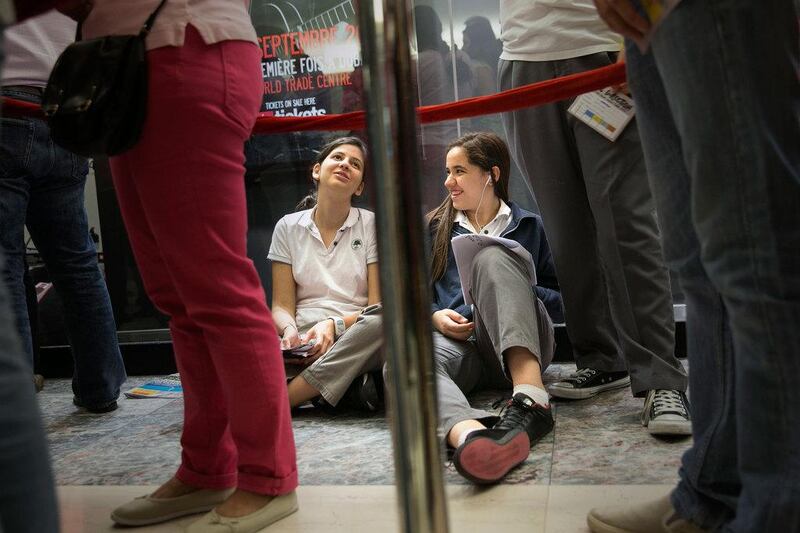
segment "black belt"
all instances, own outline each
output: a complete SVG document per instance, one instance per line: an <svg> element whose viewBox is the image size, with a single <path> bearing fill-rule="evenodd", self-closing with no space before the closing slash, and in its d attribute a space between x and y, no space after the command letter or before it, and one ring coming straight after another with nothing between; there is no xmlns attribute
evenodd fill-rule
<svg viewBox="0 0 800 533"><path fill-rule="evenodd" d="M31 86L19 85L10 85L8 86L3 86L2 89L5 90L13 91L34 96L39 97L43 96L44 88Z"/></svg>

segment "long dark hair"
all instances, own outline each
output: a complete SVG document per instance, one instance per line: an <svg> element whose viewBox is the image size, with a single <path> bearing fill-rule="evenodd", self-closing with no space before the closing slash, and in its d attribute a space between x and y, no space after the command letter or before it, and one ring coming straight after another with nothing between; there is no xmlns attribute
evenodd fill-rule
<svg viewBox="0 0 800 533"><path fill-rule="evenodd" d="M497 73L499 59L502 52L502 44L496 37L489 21L486 17L480 16L473 16L465 21L465 28L463 32L469 39L469 45L464 47L463 51L474 60L479 60L485 63L492 69L495 74Z"/></svg>
<svg viewBox="0 0 800 533"><path fill-rule="evenodd" d="M355 136L347 136L334 139L323 146L311 166L312 171L315 164L320 164L338 147L344 145L352 145L358 147L361 151L364 157L364 167L362 170L362 181L366 177L368 153L366 145L363 140ZM311 177L314 186L310 193L299 202L295 208L295 211L299 211L313 208L317 203L317 194L318 182Z"/></svg>
<svg viewBox="0 0 800 533"><path fill-rule="evenodd" d="M475 132L464 135L453 142L447 148L447 153L454 148L461 147L466 153L469 162L487 172L492 173L492 167L497 166L499 170L499 176L493 176L493 186L495 195L505 202L509 201L508 191L509 187L510 163L510 153L504 140L494 133L488 132ZM427 214L429 229L435 231L432 247L432 257L431 274L434 281L440 279L446 271L452 229L455 220L456 210L453 205L451 196L449 194L438 207Z"/></svg>
<svg viewBox="0 0 800 533"><path fill-rule="evenodd" d="M450 83L454 83L453 72L449 66L452 59L451 55L455 53L441 37L442 29L441 19L434 8L428 5L418 5L413 8L413 13L417 46L419 52L430 50L437 51L442 57L445 74ZM456 76L459 83L470 83L474 75L471 68L460 55L455 55ZM424 81L420 80L419 83L424 87Z"/></svg>
<svg viewBox="0 0 800 533"><path fill-rule="evenodd" d="M417 46L419 51L432 50L442 52L442 40L441 36L442 28L442 24L440 19L433 7L426 5L418 5L413 8L413 13Z"/></svg>

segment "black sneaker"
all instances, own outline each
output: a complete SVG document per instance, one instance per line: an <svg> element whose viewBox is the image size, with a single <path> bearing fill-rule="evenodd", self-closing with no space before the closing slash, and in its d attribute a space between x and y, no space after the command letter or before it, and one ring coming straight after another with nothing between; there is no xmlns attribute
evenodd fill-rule
<svg viewBox="0 0 800 533"><path fill-rule="evenodd" d="M337 405L342 407L369 412L376 412L383 408L383 380L380 372L371 372L362 375L355 379Z"/></svg>
<svg viewBox="0 0 800 533"><path fill-rule="evenodd" d="M574 399L584 399L592 397L604 391L627 387L630 383L630 377L626 371L614 372L606 372L590 368L584 368L572 374L567 379L548 385L548 390L551 395L559 398Z"/></svg>
<svg viewBox="0 0 800 533"><path fill-rule="evenodd" d="M692 435L690 412L688 401L684 392L677 390L666 390L660 389L648 391L645 401L642 416L642 425L646 427L652 435Z"/></svg>
<svg viewBox="0 0 800 533"><path fill-rule="evenodd" d="M77 398L78 397L73 397L73 403L75 406L85 410L90 413L95 414L102 414L111 412L116 410L118 407L117 401L115 400L105 404L94 406L87 406L82 404Z"/></svg>
<svg viewBox="0 0 800 533"><path fill-rule="evenodd" d="M498 422L490 429L480 430L472 432L461 446L456 449L453 458L453 464L461 475L477 484L486 484L497 483L512 469L526 460L532 446L552 430L554 422L550 409L537 404L525 394L517 393L508 403Z"/></svg>

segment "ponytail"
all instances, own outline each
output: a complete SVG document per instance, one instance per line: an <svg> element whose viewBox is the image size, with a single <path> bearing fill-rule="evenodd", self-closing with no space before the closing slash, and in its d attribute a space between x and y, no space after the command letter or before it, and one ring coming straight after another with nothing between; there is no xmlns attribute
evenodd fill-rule
<svg viewBox="0 0 800 533"><path fill-rule="evenodd" d="M312 190L309 194L302 199L295 207L295 212L305 210L311 209L316 206L317 202L317 190Z"/></svg>

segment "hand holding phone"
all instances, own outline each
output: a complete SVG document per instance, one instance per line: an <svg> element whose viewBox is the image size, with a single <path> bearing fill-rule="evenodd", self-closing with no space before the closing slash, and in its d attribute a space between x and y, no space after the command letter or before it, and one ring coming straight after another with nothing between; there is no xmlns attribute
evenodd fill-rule
<svg viewBox="0 0 800 533"><path fill-rule="evenodd" d="M316 340L312 339L309 342L295 347L283 350L284 357L291 358L303 358L308 356L308 353L315 344Z"/></svg>

